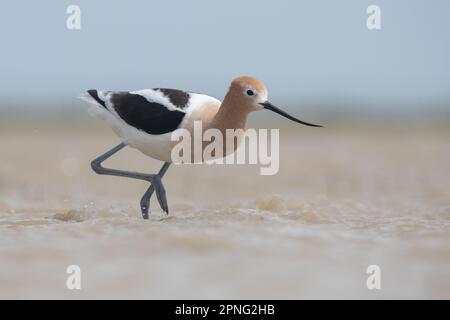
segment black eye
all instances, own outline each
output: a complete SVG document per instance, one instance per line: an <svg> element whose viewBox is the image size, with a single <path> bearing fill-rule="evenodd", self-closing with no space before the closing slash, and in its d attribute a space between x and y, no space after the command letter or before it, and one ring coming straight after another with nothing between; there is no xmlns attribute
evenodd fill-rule
<svg viewBox="0 0 450 320"><path fill-rule="evenodd" d="M253 96L254 94L253 90L247 90L246 92L248 96Z"/></svg>

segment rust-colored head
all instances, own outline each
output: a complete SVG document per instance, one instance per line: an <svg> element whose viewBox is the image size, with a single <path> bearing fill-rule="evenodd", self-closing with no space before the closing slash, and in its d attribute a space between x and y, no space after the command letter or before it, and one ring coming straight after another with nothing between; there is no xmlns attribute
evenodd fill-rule
<svg viewBox="0 0 450 320"><path fill-rule="evenodd" d="M302 121L290 115L272 104L268 100L268 92L266 86L261 81L249 76L242 76L234 79L231 83L230 87L222 105L224 108L233 110L234 114L248 114L249 112L266 109L274 112L284 117L301 124L316 127L321 127L316 125Z"/></svg>
<svg viewBox="0 0 450 320"><path fill-rule="evenodd" d="M233 107L249 112L263 109L262 103L267 101L268 94L266 86L260 81L255 78L248 76L241 76L233 79L229 88L226 99L228 103L233 104Z"/></svg>

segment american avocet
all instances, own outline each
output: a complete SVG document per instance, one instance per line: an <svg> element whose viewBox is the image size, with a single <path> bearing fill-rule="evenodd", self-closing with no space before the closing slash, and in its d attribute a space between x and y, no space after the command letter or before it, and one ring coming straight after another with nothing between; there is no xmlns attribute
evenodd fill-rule
<svg viewBox="0 0 450 320"><path fill-rule="evenodd" d="M174 89L165 89L159 88L134 91L104 91L92 89L84 93L79 97L90 105L90 113L107 121L117 135L122 139L121 143L92 161L91 166L96 173L101 174L125 177L143 180L151 183L141 199L140 205L143 218L148 219L149 202L154 190L161 208L168 214L168 207L165 189L161 181L171 162L171 153L174 143L171 139L171 134L178 129L192 130L194 121L201 121L204 129L215 128L223 132L227 129L244 129L249 112L268 109L298 123L315 127L321 126L304 122L290 115L276 107L267 100L268 93L264 84L253 77L244 76L233 79L223 102L206 95ZM148 174L105 168L101 163L107 159L127 145L136 148L146 155L165 163L157 174Z"/></svg>

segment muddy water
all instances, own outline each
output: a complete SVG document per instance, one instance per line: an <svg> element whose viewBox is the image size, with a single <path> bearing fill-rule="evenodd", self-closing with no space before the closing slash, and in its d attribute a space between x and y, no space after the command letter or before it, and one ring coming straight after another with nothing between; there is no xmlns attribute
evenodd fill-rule
<svg viewBox="0 0 450 320"><path fill-rule="evenodd" d="M35 125L26 127L9 126L0 128L0 298L450 298L450 129L413 128L373 130L328 128L320 131L304 128L281 130L280 173L274 176L259 176L259 166L216 166L196 165L171 167L164 179L171 212L167 218L153 202L151 220L143 221L140 217L138 203L147 185L138 181L95 175L89 168L89 161L119 141L105 127L52 127ZM151 172L158 170L159 163L148 159L133 150L127 150L108 162L107 166ZM80 265L82 274L82 289L71 291L66 288L66 267L73 264ZM381 268L381 290L368 290L366 268L374 264Z"/></svg>

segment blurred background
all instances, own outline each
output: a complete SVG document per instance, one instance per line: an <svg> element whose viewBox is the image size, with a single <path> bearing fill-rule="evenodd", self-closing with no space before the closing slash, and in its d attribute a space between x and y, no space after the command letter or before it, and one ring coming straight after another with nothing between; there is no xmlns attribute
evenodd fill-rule
<svg viewBox="0 0 450 320"><path fill-rule="evenodd" d="M207 93L221 99L231 79L242 74L252 75L264 81L270 89L271 100L290 108L330 114L342 117L368 115L400 118L448 112L450 97L450 41L448 35L450 21L445 17L450 7L448 1L364 1L256 1L212 3L206 0L184 1L115 1L81 1L37 2L18 1L2 5L0 28L2 43L0 66L0 106L2 114L80 113L79 102L75 99L79 93L90 88L120 90L159 87L171 87ZM81 30L66 29L66 9L71 3L81 7ZM366 9L371 3L381 7L381 30L368 31Z"/></svg>
<svg viewBox="0 0 450 320"><path fill-rule="evenodd" d="M450 258L450 36L450 2L417 0L218 1L17 1L0 4L0 298L450 298L449 268ZM117 137L101 121L89 117L78 95L86 89L131 90L156 87L179 88L223 98L232 77L250 74L267 84L271 101L303 120L324 125L322 129L300 127L273 114L261 112L250 116L249 127L280 128L280 173L274 176L260 176L258 166L172 166L164 180L172 213L166 218L153 203L151 221L141 221L138 202L148 185L141 182L95 175L88 166L91 160L119 142ZM128 149L108 162L108 166L155 173L161 164ZM79 264L83 273L82 291L68 291L65 285L67 265ZM382 291L366 289L366 268L373 263L382 268ZM381 30L368 30L366 8L374 3L381 8ZM66 8L73 4L81 8L81 30L68 30Z"/></svg>

